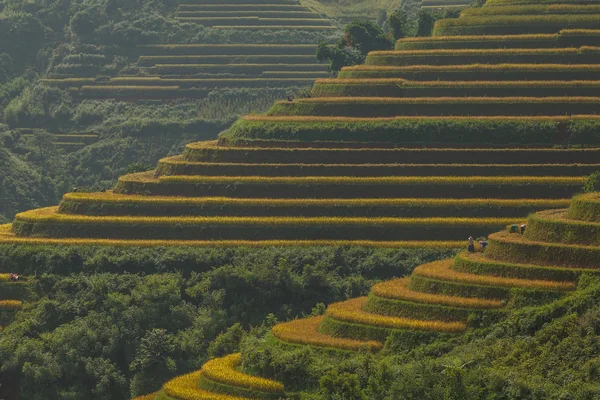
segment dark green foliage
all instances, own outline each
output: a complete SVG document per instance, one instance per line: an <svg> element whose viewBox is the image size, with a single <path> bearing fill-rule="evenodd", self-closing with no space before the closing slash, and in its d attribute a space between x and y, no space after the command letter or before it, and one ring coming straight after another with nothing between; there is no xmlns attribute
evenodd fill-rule
<svg viewBox="0 0 600 400"><path fill-rule="evenodd" d="M331 400L343 399L346 400L366 400L367 397L360 387L360 383L357 374L341 373L335 370L331 370L326 375L321 378L319 382L322 394L324 399Z"/></svg>
<svg viewBox="0 0 600 400"><path fill-rule="evenodd" d="M390 29L392 36L392 40L398 40L403 38L407 36L410 27L409 26L408 15L404 10L400 9L390 15L388 19L388 25Z"/></svg>
<svg viewBox="0 0 600 400"><path fill-rule="evenodd" d="M431 36L432 31L435 23L435 19L429 11L421 8L417 15L418 19L417 22L418 27L417 28L417 36L423 37L426 36Z"/></svg>
<svg viewBox="0 0 600 400"><path fill-rule="evenodd" d="M443 255L438 252L326 248L316 249L191 249L186 253L180 249L117 250L80 248L78 252L57 247L35 252L37 259L30 260L38 266L38 277L28 282L31 290L24 309L18 312L12 324L0 335L0 354L4 370L21 374L21 398L58 400L70 393L71 398L121 399L155 390L168 378L199 368L207 358L207 354L220 355L236 349L241 336L241 327L258 326L266 319L266 324L257 330L263 332L276 321L275 316L283 320L309 313L317 303L327 303L365 294L378 278L407 274L417 264ZM311 351L301 347L297 352L273 365L278 373L300 382L309 373L297 364L308 365L312 360ZM52 272L69 272L63 269L70 263L79 263L78 270L88 272L65 277L43 274L42 268L54 263L57 267ZM150 272L182 270L184 274L135 275L128 272L149 262L154 265ZM32 268L5 264L3 259L1 264L12 270L34 274ZM14 249L11 260L17 261L28 249ZM117 272L113 274L93 274L96 267Z"/></svg>
<svg viewBox="0 0 600 400"><path fill-rule="evenodd" d="M318 62L329 62L328 70L333 73L340 71L343 67L358 64L365 59L360 54L347 48L344 42L342 41L335 45L331 45L326 42L321 42L317 50L317 58Z"/></svg>
<svg viewBox="0 0 600 400"><path fill-rule="evenodd" d="M588 178L584 186L584 192L588 193L593 192L600 192L600 171L599 171L592 173Z"/></svg>
<svg viewBox="0 0 600 400"><path fill-rule="evenodd" d="M208 354L211 358L222 357L230 354L235 353L239 350L239 346L244 334L244 330L240 324L236 323L229 328L224 333L220 333L214 341L210 345L208 349Z"/></svg>

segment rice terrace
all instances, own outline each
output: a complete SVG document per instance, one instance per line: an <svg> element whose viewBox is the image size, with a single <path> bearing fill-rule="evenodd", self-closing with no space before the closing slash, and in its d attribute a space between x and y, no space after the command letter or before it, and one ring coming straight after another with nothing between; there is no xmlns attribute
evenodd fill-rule
<svg viewBox="0 0 600 400"><path fill-rule="evenodd" d="M0 0L0 400L600 400L600 0L34 0Z"/></svg>

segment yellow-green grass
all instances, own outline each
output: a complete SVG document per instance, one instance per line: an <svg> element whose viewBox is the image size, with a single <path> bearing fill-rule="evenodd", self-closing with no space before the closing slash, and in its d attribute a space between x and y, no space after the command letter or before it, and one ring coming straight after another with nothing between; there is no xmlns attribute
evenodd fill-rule
<svg viewBox="0 0 600 400"><path fill-rule="evenodd" d="M489 235L489 244L486 250L486 257L496 261L516 263L555 266L569 268L584 268L597 269L600 264L600 247L596 246L588 246L558 243L541 242L528 239L523 235L519 234L512 234L507 231L503 231Z"/></svg>
<svg viewBox="0 0 600 400"><path fill-rule="evenodd" d="M560 281L567 281L576 282L583 273L595 273L589 269L579 268L564 268L560 267L530 264L522 264L506 262L498 262L490 259L481 253L472 253L462 252L457 255L452 266L453 271L470 273L482 275L490 275L504 277L509 277L523 279L538 279Z"/></svg>
<svg viewBox="0 0 600 400"><path fill-rule="evenodd" d="M525 233L525 237L531 240L545 242L586 245L593 246L600 246L600 223L575 220L568 219L568 210L564 209L552 210L541 211L528 217L527 229Z"/></svg>
<svg viewBox="0 0 600 400"><path fill-rule="evenodd" d="M574 14L600 14L600 5L596 4L543 4L541 5L505 6L473 8L469 8L462 11L460 17L484 16L491 15L519 15Z"/></svg>
<svg viewBox="0 0 600 400"><path fill-rule="evenodd" d="M263 11L268 10L278 10L301 11L307 11L310 9L298 4L279 4L275 3L271 4L254 3L250 4L219 4L215 3L207 4L187 4L182 3L178 4L178 11L185 10L208 11L225 11L241 9L242 10L246 9Z"/></svg>
<svg viewBox="0 0 600 400"><path fill-rule="evenodd" d="M237 247L259 248L278 247L345 247L349 246L371 248L435 248L454 249L463 247L463 241L380 241L358 240L144 240L77 238L42 238L18 237L13 233L11 224L0 225L0 244L15 245L45 245L68 246L94 246L117 247L204 247L216 248Z"/></svg>
<svg viewBox="0 0 600 400"><path fill-rule="evenodd" d="M500 300L451 296L413 291L409 287L409 282L410 278L404 278L381 282L374 285L371 289L371 294L381 298L436 305L473 309L480 309L499 308L504 305Z"/></svg>
<svg viewBox="0 0 600 400"><path fill-rule="evenodd" d="M65 214L58 214L58 207L46 207L17 214L15 221L37 224L80 224L103 225L137 225L141 224L158 225L211 225L234 226L244 225L259 226L268 226L274 224L284 226L302 225L311 226L388 226L472 226L505 225L515 221L511 218L373 218L355 218L321 217L310 218L300 217L229 217L225 216L213 217L191 217L187 216L169 217L139 216L88 216Z"/></svg>
<svg viewBox="0 0 600 400"><path fill-rule="evenodd" d="M164 384L163 389L164 393L178 400L248 400L248 398L215 393L209 392L199 388L198 383L201 374L200 370L192 373L177 377Z"/></svg>
<svg viewBox="0 0 600 400"><path fill-rule="evenodd" d="M319 332L318 329L324 318L323 316L299 319L288 322L275 325L272 330L272 334L281 341L293 344L306 345L317 347L332 348L336 349L356 351L362 348L366 348L372 351L378 351L383 347L382 343L375 341L369 341L350 339L335 337L325 334Z"/></svg>
<svg viewBox="0 0 600 400"><path fill-rule="evenodd" d="M219 383L267 393L279 393L283 395L284 391L284 387L281 383L268 379L249 375L238 371L237 368L241 363L241 353L235 353L222 358L219 358L208 361L201 369L201 376L215 382Z"/></svg>
<svg viewBox="0 0 600 400"><path fill-rule="evenodd" d="M440 281L448 281L474 285L499 287L508 288L521 288L535 290L558 291L566 291L573 290L577 287L575 283L566 281L562 282L558 281L527 279L509 278L490 275L483 275L473 274L455 271L451 268L453 260L443 260L418 266L414 271L415 276L423 277Z"/></svg>
<svg viewBox="0 0 600 400"><path fill-rule="evenodd" d="M493 16L479 16L438 20L435 24L433 31L433 36L467 35L487 34L498 35L506 34L549 33L559 32L562 29L570 28L587 29L598 29L600 26L600 14L582 15L515 15Z"/></svg>
<svg viewBox="0 0 600 400"><path fill-rule="evenodd" d="M266 71L306 72L322 72L326 67L322 64L317 63L307 64L285 64L247 63L242 63L238 64L158 64L149 68L154 74L163 75L180 75L201 73L214 73L218 74L235 73L250 75L251 74L258 75Z"/></svg>
<svg viewBox="0 0 600 400"><path fill-rule="evenodd" d="M577 118L594 119L600 119L600 115L583 115L561 116L525 116L521 117L509 116L441 116L437 117L427 116L401 116L372 118L366 117L320 116L273 116L262 114L249 114L241 117L241 119L251 121L280 122L292 123L313 122L339 122L350 123L373 122L410 121L435 120L448 120L467 121L471 120L484 121L501 121L505 120L520 121L524 120L533 121L548 121L567 122L571 119ZM393 82L398 80L394 78L388 79L373 79L376 81ZM348 81L360 83L361 79L348 79ZM335 83L339 79L327 79L328 82ZM197 144L204 143L215 143L213 142L200 142ZM318 82L324 81L320 78Z"/></svg>
<svg viewBox="0 0 600 400"><path fill-rule="evenodd" d="M0 276L0 282L3 281L8 281L10 277L10 273L1 273ZM6 227L9 225L0 225L0 227Z"/></svg>
<svg viewBox="0 0 600 400"><path fill-rule="evenodd" d="M600 70L600 64L561 64L554 62L536 64L502 63L495 64L473 63L458 65L417 65L401 66L361 65L343 68L337 76L344 79L353 78L400 78L416 80L471 80L475 81L480 80L569 80L596 79L597 75Z"/></svg>
<svg viewBox="0 0 600 400"><path fill-rule="evenodd" d="M431 116L444 115L481 115L485 116L516 115L530 116L535 115L560 115L582 113L594 113L600 104L600 97L586 97L582 96L564 97L508 97L420 97L408 98L386 97L342 97L298 99L292 102L279 101L269 110L268 115L315 115L324 116L328 115L370 117L387 117L401 115L427 115Z"/></svg>
<svg viewBox="0 0 600 400"><path fill-rule="evenodd" d="M600 222L600 194L596 193L590 193L578 196L573 198L569 208L568 217L569 219L593 222Z"/></svg>
<svg viewBox="0 0 600 400"><path fill-rule="evenodd" d="M363 310L367 301L367 297L361 297L352 299L342 302L334 303L328 306L326 313L326 318L331 318L335 320L342 321L354 324L374 326L381 328L407 330L434 331L437 332L454 333L463 332L466 328L466 324L462 322L452 322L429 320L421 320L398 317L393 317L376 314L372 314Z"/></svg>
<svg viewBox="0 0 600 400"><path fill-rule="evenodd" d="M436 81L410 81L405 79L393 78L342 79L337 79L323 78L315 81L315 85L393 85L403 87L447 87L451 88L458 87L521 87L534 88L550 86L564 88L574 86L587 86L596 87L600 86L600 81L596 80L587 80L581 81L575 80L563 81L551 80L537 81L533 80L525 81ZM258 115L254 114L243 118L251 118ZM534 116L530 118L542 119L547 117L536 117ZM557 118L569 118L567 117L554 117ZM592 116L596 119L600 116ZM479 117L482 118L492 118L490 117ZM460 118L458 117L449 117L452 118Z"/></svg>
<svg viewBox="0 0 600 400"><path fill-rule="evenodd" d="M378 16L377 12L382 9L386 10L390 13L401 7L403 3L401 0L340 0L329 2L317 0L303 0L301 4L321 14L326 15L332 18L343 19L356 16L364 18L368 16L373 20Z"/></svg>
<svg viewBox="0 0 600 400"><path fill-rule="evenodd" d="M314 12L306 11L280 10L231 10L217 11L195 10L177 10L175 17L178 18L215 18L230 19L240 17L268 18L289 19L293 18L304 19L314 19L320 16Z"/></svg>

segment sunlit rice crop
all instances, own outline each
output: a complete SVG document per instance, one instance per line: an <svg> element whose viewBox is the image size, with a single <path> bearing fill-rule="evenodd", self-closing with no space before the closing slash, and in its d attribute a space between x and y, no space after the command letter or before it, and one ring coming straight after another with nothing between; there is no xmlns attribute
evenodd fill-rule
<svg viewBox="0 0 600 400"><path fill-rule="evenodd" d="M434 294L422 292L416 292L409 289L408 284L409 279L404 278L387 281L376 284L371 288L371 293L378 297L421 303L441 305L456 307L479 309L496 308L503 306L502 302L498 300L485 299L450 296Z"/></svg>
<svg viewBox="0 0 600 400"><path fill-rule="evenodd" d="M198 385L198 381L200 377L200 370L189 374L177 377L166 383L163 387L165 393L179 400L248 400L248 399L240 397L208 392L199 388Z"/></svg>
<svg viewBox="0 0 600 400"><path fill-rule="evenodd" d="M262 392L273 393L284 393L284 387L281 383L271 380L242 373L236 369L241 362L241 354L237 353L221 358L214 359L207 362L201 369L201 375L208 379L222 384L241 387Z"/></svg>
<svg viewBox="0 0 600 400"><path fill-rule="evenodd" d="M369 325L386 328L395 329L410 329L454 333L461 332L466 329L466 324L459 322L449 322L429 320L417 320L406 318L385 316L377 314L371 314L362 310L367 301L367 297L361 297L329 305L326 312L326 316L334 319L357 324Z"/></svg>
<svg viewBox="0 0 600 400"><path fill-rule="evenodd" d="M318 328L322 321L323 316L300 319L275 325L272 330L273 335L281 341L298 344L314 346L335 348L343 350L357 350L362 347L366 347L372 351L379 351L382 347L382 343L375 341L364 341L334 337L318 332Z"/></svg>
<svg viewBox="0 0 600 400"><path fill-rule="evenodd" d="M325 225L336 226L471 226L507 225L514 222L514 218L369 218L315 217L310 218L302 217L188 217L184 216L180 217L122 216L88 216L65 214L59 214L56 207L49 207L17 214L16 221L35 223L55 223L120 225L121 224L184 225L221 225L234 226L242 224L249 225L310 225L321 226Z"/></svg>
<svg viewBox="0 0 600 400"><path fill-rule="evenodd" d="M3 309L8 310L6 309L13 310L18 309L22 307L22 302L18 300L0 300L0 309Z"/></svg>
<svg viewBox="0 0 600 400"><path fill-rule="evenodd" d="M513 278L495 277L497 276L471 274L453 271L451 268L452 260L444 260L418 266L413 274L433 279L489 286L510 287L518 287L532 289L564 291L569 290L574 290L577 286L572 282L562 282L542 280L533 280Z"/></svg>

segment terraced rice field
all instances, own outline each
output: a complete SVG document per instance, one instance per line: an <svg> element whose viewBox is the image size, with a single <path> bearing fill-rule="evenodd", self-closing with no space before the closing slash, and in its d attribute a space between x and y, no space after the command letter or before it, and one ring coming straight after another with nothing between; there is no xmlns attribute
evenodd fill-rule
<svg viewBox="0 0 600 400"><path fill-rule="evenodd" d="M98 134L90 133L53 133L53 143L56 147L64 150L67 152L71 152L79 150L88 145L96 142L99 138ZM37 129L23 128L17 128L16 130L25 138L33 139L37 133L49 133L45 131Z"/></svg>
<svg viewBox="0 0 600 400"><path fill-rule="evenodd" d="M84 77L66 73L56 77L43 80L47 84L67 88L77 99L115 99L131 101L150 99L205 98L211 91L232 88L267 88L310 87L315 79L330 77L326 65L318 63L316 57L317 41L309 44L304 43L268 44L256 32L273 31L282 36L290 32L316 34L325 40L339 29L327 18L295 1L271 0L266 4L258 0L230 1L222 2L181 2L175 12L175 18L181 22L202 25L213 30L243 32L249 37L256 37L256 42L249 44L189 44L147 45L139 46L137 53L140 76L124 76L98 80L88 74Z"/></svg>
<svg viewBox="0 0 600 400"><path fill-rule="evenodd" d="M454 259L438 261L418 267L411 277L379 283L373 286L368 297L356 298L330 305L323 316L306 318L278 324L271 331L277 346L309 346L318 351L358 351L365 348L375 352L382 349L387 337L393 333L409 346L443 337L453 337L481 324L483 320L494 321L501 318L506 309L519 307L510 302L517 288L520 296L527 296L533 301L544 302L564 296L577 289L578 280L582 271L599 274L598 259L599 245L587 247L588 256L585 260L573 252L549 265L546 257L536 257L526 248L532 237L559 238L566 225L584 224L600 226L599 207L600 195L595 193L576 197L571 208L536 214L529 217L525 234L504 232L490 236L490 248L474 253L462 252ZM241 398L271 398L265 393L285 393L283 386L260 377L250 377L238 371L226 370L240 363L240 354L234 354L223 358L210 361L198 372L193 375L196 380L194 390L200 391L208 389L201 376L214 371L222 385L213 385L206 396L247 395ZM173 382L193 382L185 376L164 385L162 393L173 393ZM242 386L262 389L263 395L244 393L237 389ZM538 242L541 247L565 246L560 242L549 239ZM572 219L583 210L588 210L587 219ZM554 224L540 225L534 222L542 218ZM509 242L513 243L514 251L507 251L503 246ZM590 237L599 238L600 230Z"/></svg>

